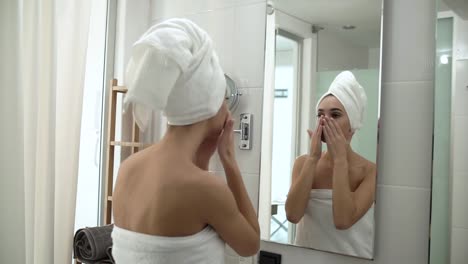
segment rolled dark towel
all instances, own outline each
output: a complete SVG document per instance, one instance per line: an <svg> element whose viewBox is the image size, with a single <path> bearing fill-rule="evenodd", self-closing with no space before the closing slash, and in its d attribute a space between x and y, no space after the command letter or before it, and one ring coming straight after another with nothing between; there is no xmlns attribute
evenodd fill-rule
<svg viewBox="0 0 468 264"><path fill-rule="evenodd" d="M108 248L112 246L112 241L111 236L113 225L105 225L107 226L93 227L89 227L80 229L76 231L74 238L74 243L73 247L74 253L74 257L85 263L112 263L112 262L108 255Z"/></svg>
<svg viewBox="0 0 468 264"><path fill-rule="evenodd" d="M115 264L115 261L112 254L112 247L108 247L107 252L108 258L109 256L110 263Z"/></svg>

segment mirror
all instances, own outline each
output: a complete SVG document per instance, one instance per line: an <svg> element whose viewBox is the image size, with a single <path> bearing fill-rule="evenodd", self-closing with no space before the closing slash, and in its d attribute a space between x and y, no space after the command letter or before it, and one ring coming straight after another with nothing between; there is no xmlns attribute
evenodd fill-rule
<svg viewBox="0 0 468 264"><path fill-rule="evenodd" d="M259 216L262 232L262 240L369 259L373 259L374 237L374 213L376 182L377 138L380 100L381 30L383 1L379 0L328 1L288 0L268 1L265 67L265 82L263 116ZM319 125L323 131L316 147L311 147L311 138L308 132L319 133Z"/></svg>
<svg viewBox="0 0 468 264"><path fill-rule="evenodd" d="M239 102L239 96L242 95L238 90L238 89L234 81L226 74L225 73L226 85L227 85L226 90L225 100L226 100L228 107L231 112L235 111Z"/></svg>

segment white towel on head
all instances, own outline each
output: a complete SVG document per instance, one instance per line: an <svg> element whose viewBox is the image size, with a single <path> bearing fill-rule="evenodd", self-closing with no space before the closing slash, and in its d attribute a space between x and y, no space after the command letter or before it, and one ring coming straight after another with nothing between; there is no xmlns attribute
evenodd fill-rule
<svg viewBox="0 0 468 264"><path fill-rule="evenodd" d="M331 95L335 96L343 105L348 116L350 123L351 129L354 131L359 129L363 126L365 112L367 104L367 97L365 91L362 86L358 83L353 74L349 71L344 71L338 74L330 86L328 91L321 97L317 104L316 108L316 112L318 112L318 108L320 103L326 96Z"/></svg>
<svg viewBox="0 0 468 264"><path fill-rule="evenodd" d="M140 39L133 45L131 57L127 66L126 79L128 90L124 103L124 109L133 102L133 114L137 123L142 130L146 128L153 110L161 110L167 118L170 125L188 125L211 118L219 111L226 92L226 81L217 56L213 48L212 40L205 31L189 20L185 19L170 19L152 27L142 35Z"/></svg>

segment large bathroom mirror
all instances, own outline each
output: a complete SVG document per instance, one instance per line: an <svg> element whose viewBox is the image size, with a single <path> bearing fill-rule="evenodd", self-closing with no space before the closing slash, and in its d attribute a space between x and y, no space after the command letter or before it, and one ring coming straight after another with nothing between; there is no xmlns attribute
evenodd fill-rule
<svg viewBox="0 0 468 264"><path fill-rule="evenodd" d="M341 0L335 1L311 0L276 0L268 2L265 62L265 82L262 131L262 145L259 217L262 233L262 240L368 259L374 259L374 210L375 200L379 109L380 101L381 32L383 0Z"/></svg>

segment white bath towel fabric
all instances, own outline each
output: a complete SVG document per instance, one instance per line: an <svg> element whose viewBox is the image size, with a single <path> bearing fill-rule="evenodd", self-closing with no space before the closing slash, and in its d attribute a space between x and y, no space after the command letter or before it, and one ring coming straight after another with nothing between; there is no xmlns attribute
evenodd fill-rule
<svg viewBox="0 0 468 264"><path fill-rule="evenodd" d="M207 264L223 264L225 256L224 254L225 244L215 231L209 226L194 235L182 237L172 237L156 236L134 232L114 226L112 234L113 244L112 253L115 260L116 264Z"/></svg>
<svg viewBox="0 0 468 264"><path fill-rule="evenodd" d="M364 120L365 111L367 106L367 97L364 89L357 81L354 75L349 71L344 71L336 76L334 80L330 86L328 91L319 99L316 108L316 112L318 112L318 108L320 103L326 96L331 95L335 96L343 105L348 115L352 131L355 131L361 128L363 124Z"/></svg>
<svg viewBox="0 0 468 264"><path fill-rule="evenodd" d="M189 125L213 117L219 110L224 98L226 90L226 81L217 56L213 48L212 40L206 32L190 20L173 18L155 25L145 32L133 46L131 55L126 72L126 84L128 88L124 103L124 110L132 103L133 107L133 114L137 123L141 129L145 130L151 115L151 111L160 110L167 117L169 125Z"/></svg>
<svg viewBox="0 0 468 264"><path fill-rule="evenodd" d="M340 230L336 229L333 219L332 202L332 190L328 189L315 189L310 192L308 204L305 213L303 217L296 227L296 231L295 244L299 246L311 248L370 259L373 258L374 236L374 206L372 206L360 220L347 230Z"/></svg>

